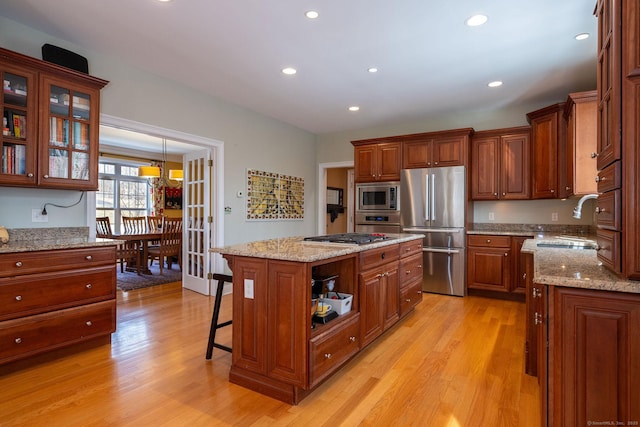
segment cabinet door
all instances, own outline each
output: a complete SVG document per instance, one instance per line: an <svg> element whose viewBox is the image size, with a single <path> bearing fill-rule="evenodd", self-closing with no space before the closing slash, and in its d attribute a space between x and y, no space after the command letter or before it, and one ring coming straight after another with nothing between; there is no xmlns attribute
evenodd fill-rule
<svg viewBox="0 0 640 427"><path fill-rule="evenodd" d="M385 300L384 303L385 310L383 331L384 330L396 323L399 319L399 313L400 305L399 300L400 294L398 268L396 267L392 268L388 267L385 272L384 283Z"/></svg>
<svg viewBox="0 0 640 427"><path fill-rule="evenodd" d="M437 167L456 166L467 165L467 155L468 151L467 147L468 143L468 136L451 136L447 137L443 136L435 139L434 138L432 152L433 166Z"/></svg>
<svg viewBox="0 0 640 427"><path fill-rule="evenodd" d="M386 143L378 144L377 150L378 166L378 173L377 180L382 181L396 181L400 179L401 161L401 145L398 141L393 143Z"/></svg>
<svg viewBox="0 0 640 427"><path fill-rule="evenodd" d="M558 170L558 138L560 126L559 119L560 115L559 112L550 112L544 115L539 116L531 120L533 153L532 166L533 171L532 182L532 199L551 198L556 198L557 192Z"/></svg>
<svg viewBox="0 0 640 427"><path fill-rule="evenodd" d="M525 240L534 238L532 237L513 237L512 238L513 268L513 292L518 293L526 293L526 277L527 273L525 267L527 254L523 254L521 250Z"/></svg>
<svg viewBox="0 0 640 427"><path fill-rule="evenodd" d="M511 289L510 283L511 277L511 248L491 248L469 247L468 252L468 279L467 284L468 288L473 289L488 290L502 292L509 292Z"/></svg>
<svg viewBox="0 0 640 427"><path fill-rule="evenodd" d="M427 168L432 166L432 156L433 138L426 138L422 140L412 141L405 141L403 144L403 169Z"/></svg>
<svg viewBox="0 0 640 427"><path fill-rule="evenodd" d="M356 182L370 182L376 180L376 148L375 143L371 145L366 145L354 147L354 162L355 174L354 178Z"/></svg>
<svg viewBox="0 0 640 427"><path fill-rule="evenodd" d="M269 376L302 387L306 385L307 369L307 332L311 327L309 312L309 301L311 301L311 291L310 280L305 273L305 265L297 262L279 261L269 260L269 276L267 318L269 322L267 334L268 362L268 368Z"/></svg>
<svg viewBox="0 0 640 427"><path fill-rule="evenodd" d="M383 289L382 272L378 269L374 269L360 274L359 280L360 286L360 317L362 347L366 346L382 333L384 325Z"/></svg>
<svg viewBox="0 0 640 427"><path fill-rule="evenodd" d="M529 134L503 135L500 140L500 198L508 200L525 199L530 199L530 143Z"/></svg>
<svg viewBox="0 0 640 427"><path fill-rule="evenodd" d="M523 254L525 271L526 297L525 341L525 373L533 376L537 376L537 326L535 323L538 295L533 282L533 254Z"/></svg>
<svg viewBox="0 0 640 427"><path fill-rule="evenodd" d="M500 145L498 136L482 138L473 138L472 142L471 165L471 196L473 200L494 200L499 198L499 186L498 182L500 165L499 150Z"/></svg>
<svg viewBox="0 0 640 427"><path fill-rule="evenodd" d="M640 388L636 387L640 375L640 366L637 357L640 352L640 335L637 330L640 320L640 297L635 294L553 287L554 317L552 321L553 337L549 347L554 365L549 371L549 375L553 375L553 384L549 397L553 405L551 425L577 426L585 425L594 420L611 420L625 425L640 420Z"/></svg>
<svg viewBox="0 0 640 427"><path fill-rule="evenodd" d="M3 61L0 65L0 71L4 85L0 100L0 108L2 112L3 122L0 146L2 161L0 165L0 181L1 185L35 186L36 182L37 134L37 115L36 105L37 83L36 74L24 68L8 64Z"/></svg>
<svg viewBox="0 0 640 427"><path fill-rule="evenodd" d="M43 187L96 190L98 186L97 172L98 156L99 96L99 90L82 85L74 84L59 78L43 75L41 79L40 89L41 97L40 111L41 143L39 165L39 184Z"/></svg>

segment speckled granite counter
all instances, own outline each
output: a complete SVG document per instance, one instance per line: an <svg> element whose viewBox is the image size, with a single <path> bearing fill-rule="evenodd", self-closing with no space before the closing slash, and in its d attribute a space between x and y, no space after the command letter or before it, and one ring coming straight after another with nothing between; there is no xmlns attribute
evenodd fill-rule
<svg viewBox="0 0 640 427"><path fill-rule="evenodd" d="M423 234L393 234L387 233L389 240L363 245L336 243L325 243L304 241L302 236L272 239L209 249L213 252L230 255L274 259L301 262L314 262L320 260L332 258L390 245L423 238Z"/></svg>
<svg viewBox="0 0 640 427"><path fill-rule="evenodd" d="M633 293L640 293L640 281L628 281L620 278L601 265L597 258L596 249L579 249L540 247L537 243L552 242L560 244L569 244L569 242L550 238L526 240L522 248L522 252L534 254L534 282L547 285L603 290Z"/></svg>
<svg viewBox="0 0 640 427"><path fill-rule="evenodd" d="M97 246L109 246L118 244L118 242L110 239L93 239L89 237L89 227L62 227L60 228L39 228L17 229L8 229L10 241L5 244L0 244L0 253L9 253L64 249Z"/></svg>
<svg viewBox="0 0 640 427"><path fill-rule="evenodd" d="M595 232L590 226L578 225L577 226L564 224L560 225L546 224L542 225L536 224L508 224L486 223L475 223L468 229L467 234L473 234L482 235L486 234L499 235L526 236L534 236L537 238L542 238L550 236L565 235L579 236L588 238L595 237Z"/></svg>

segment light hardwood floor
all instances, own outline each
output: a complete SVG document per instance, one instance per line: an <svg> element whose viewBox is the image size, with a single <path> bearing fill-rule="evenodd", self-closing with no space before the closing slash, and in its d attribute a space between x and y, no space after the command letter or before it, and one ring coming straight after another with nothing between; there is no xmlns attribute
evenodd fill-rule
<svg viewBox="0 0 640 427"><path fill-rule="evenodd" d="M0 367L0 426L281 426L434 426L441 427L484 426L540 426L537 380L523 373L524 303L474 297L463 298L424 294L424 300L412 313L357 356L297 406L291 406L227 382L232 355L215 348L212 361L205 361L205 352L214 299L185 290L177 283L118 294L118 329L111 343L73 354L39 357L37 365L15 364ZM220 322L231 317L231 298L225 295ZM218 331L219 342L231 344L231 326Z"/></svg>

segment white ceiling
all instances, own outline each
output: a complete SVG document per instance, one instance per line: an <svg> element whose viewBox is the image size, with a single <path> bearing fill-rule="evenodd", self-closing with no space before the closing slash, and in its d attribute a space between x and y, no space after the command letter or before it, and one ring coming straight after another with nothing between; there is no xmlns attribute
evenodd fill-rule
<svg viewBox="0 0 640 427"><path fill-rule="evenodd" d="M2 0L1 15L80 46L88 51L116 57L135 66L191 86L196 89L317 134L412 122L425 117L469 111L504 110L512 105L553 103L565 99L569 92L596 88L596 19L593 15L595 0L458 0L454 1L418 0L174 0L166 4L153 0L120 0L98 1L76 0ZM464 25L465 19L480 11L490 18L484 26L472 28ZM280 70L287 65L299 69L295 76L284 76ZM321 16L312 22L303 15L308 10L317 10ZM488 81L503 80L505 85L494 90L487 87ZM592 37L584 41L575 41L574 36L587 31ZM376 75L366 72L371 65L380 68ZM355 114L346 110L351 105L361 106Z"/></svg>

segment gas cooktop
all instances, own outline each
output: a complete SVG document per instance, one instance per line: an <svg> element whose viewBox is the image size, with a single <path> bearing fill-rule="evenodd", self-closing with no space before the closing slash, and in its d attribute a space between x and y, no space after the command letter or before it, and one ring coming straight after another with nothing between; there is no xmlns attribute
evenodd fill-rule
<svg viewBox="0 0 640 427"><path fill-rule="evenodd" d="M318 242L341 243L362 245L387 240L390 238L381 233L342 233L340 234L336 234L308 237L304 238L305 241Z"/></svg>

